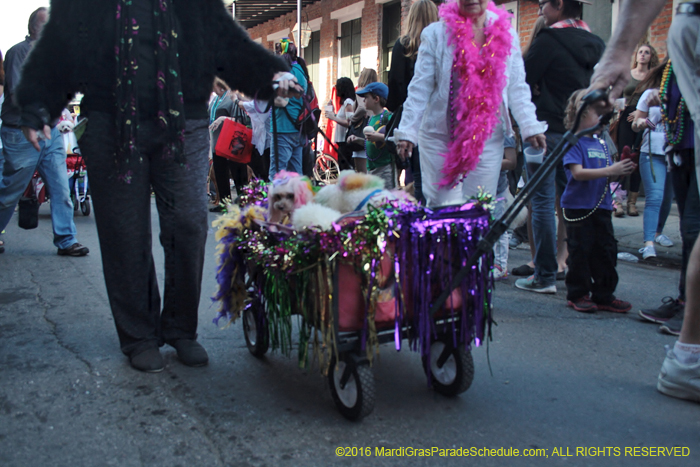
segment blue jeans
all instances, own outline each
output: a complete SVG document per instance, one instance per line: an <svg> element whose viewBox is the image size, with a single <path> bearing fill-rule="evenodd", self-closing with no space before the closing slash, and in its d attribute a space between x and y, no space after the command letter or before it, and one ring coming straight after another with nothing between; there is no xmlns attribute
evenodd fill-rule
<svg viewBox="0 0 700 467"><path fill-rule="evenodd" d="M279 133L276 135L279 155L275 151L274 139L271 145L271 157L269 173L270 180L272 180L277 172L277 169L282 170L286 170L303 175L302 158L303 147L299 133Z"/></svg>
<svg viewBox="0 0 700 467"><path fill-rule="evenodd" d="M641 152L639 162L640 174L644 184L645 194L645 206L643 216L643 229L644 241L654 241L656 233L662 233L666 221L670 211L673 195L672 183L666 183L667 171L665 157L661 155L650 155L649 153ZM652 172L652 163L653 165L653 175Z"/></svg>
<svg viewBox="0 0 700 467"><path fill-rule="evenodd" d="M48 190L51 199L50 204L55 247L65 249L77 242L75 225L73 219L74 210L70 197L66 164L66 155L62 136L56 128L51 129L51 141L39 140L41 151L37 151L25 138L20 129L12 128L3 125L0 131L3 145L3 154L5 161L0 188L0 231L4 230L13 215L15 207L30 181L35 171L38 170Z"/></svg>
<svg viewBox="0 0 700 467"><path fill-rule="evenodd" d="M556 245L556 225L555 200L557 192L562 193L566 183L566 178L563 166L560 162L555 170L548 176L534 193L531 201L532 215L532 225L536 251L534 260L535 268L535 278L544 286L554 285L556 281L556 274L558 269ZM552 150L562 138L563 134L552 132L546 132L547 153L545 159L550 157ZM528 174L529 178L534 174Z"/></svg>

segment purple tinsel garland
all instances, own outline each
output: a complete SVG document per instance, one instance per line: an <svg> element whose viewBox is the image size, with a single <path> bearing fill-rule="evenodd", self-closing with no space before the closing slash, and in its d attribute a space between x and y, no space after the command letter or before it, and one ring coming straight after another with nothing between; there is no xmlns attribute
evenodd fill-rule
<svg viewBox="0 0 700 467"><path fill-rule="evenodd" d="M240 310L232 309L235 292L240 292L249 264L256 264L263 270L278 270L281 274L268 275L269 280L288 280L325 258L361 258L366 267L363 271L367 288L365 321L360 331L362 347L371 353L376 345L376 330L373 323L368 323L369 308L373 307L372 297L381 256L388 250L387 243L393 242L396 306L393 330L395 346L399 351L404 328L412 328L409 349L418 350L429 361L431 344L440 334L450 338L454 346L463 345L468 348L473 341L477 347L491 334L492 315L491 304L493 281L490 271L493 259L492 253L483 256L457 288L461 292L462 304L456 309L447 309L439 318L459 318L437 325L429 311L435 299L451 282L454 276L476 250L477 244L489 229L490 212L484 208L485 202L446 207L432 210L399 202L392 202L380 208L371 207L365 218L335 228L327 232L311 230L290 234L256 228L241 232L232 228L220 241L222 245L217 276L219 289L213 299L222 303L216 322L221 317L234 318ZM267 303L267 313L277 313L278 306ZM256 288L260 294L263 288L259 283ZM255 204L264 202L258 197ZM235 283L241 284L233 291Z"/></svg>

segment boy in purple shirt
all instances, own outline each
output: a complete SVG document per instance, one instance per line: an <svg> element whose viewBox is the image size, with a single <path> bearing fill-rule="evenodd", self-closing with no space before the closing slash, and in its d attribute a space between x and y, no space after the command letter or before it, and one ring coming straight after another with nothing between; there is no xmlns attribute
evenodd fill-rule
<svg viewBox="0 0 700 467"><path fill-rule="evenodd" d="M567 305L580 312L592 313L598 310L625 313L631 309L630 303L615 298L614 293L619 278L616 272L617 247L612 224L612 198L609 186L610 178L631 173L637 166L630 160L624 160L613 164L607 144L600 135L595 134L591 137L583 137L564 157L563 161L568 181L561 200L566 226L569 255L567 260L568 272L566 276L567 296ZM571 129L585 91L580 89L571 96L567 104L565 122L566 129ZM589 128L598 124L598 116L593 108L588 108L582 117L580 128Z"/></svg>

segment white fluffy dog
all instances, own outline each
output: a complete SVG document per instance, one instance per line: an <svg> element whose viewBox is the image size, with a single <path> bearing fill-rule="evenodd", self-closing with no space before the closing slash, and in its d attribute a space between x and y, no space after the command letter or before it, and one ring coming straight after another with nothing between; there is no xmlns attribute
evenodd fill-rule
<svg viewBox="0 0 700 467"><path fill-rule="evenodd" d="M327 231L342 215L353 212L366 212L368 205L379 206L387 202L402 198L416 202L406 192L400 191L392 192L384 189L384 182L381 178L374 175L359 173L349 170L341 172L337 183L323 187L315 196L311 202L296 209L292 216L292 225L298 230L314 226Z"/></svg>
<svg viewBox="0 0 700 467"><path fill-rule="evenodd" d="M314 203L329 207L338 211L343 214L358 211L366 211L369 204L376 206L398 198L396 194L383 188L385 183L381 178L374 175L354 172L350 170L341 171L337 184L324 186L315 196Z"/></svg>
<svg viewBox="0 0 700 467"><path fill-rule="evenodd" d="M310 181L307 177L303 177L293 172L281 171L275 175L268 192L268 222L280 224L291 224L291 217L295 210L305 205L313 199L313 193Z"/></svg>

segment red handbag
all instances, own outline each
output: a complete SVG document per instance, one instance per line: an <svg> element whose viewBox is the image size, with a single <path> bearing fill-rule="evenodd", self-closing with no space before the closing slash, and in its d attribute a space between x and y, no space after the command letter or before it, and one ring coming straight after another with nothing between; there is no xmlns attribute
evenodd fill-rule
<svg viewBox="0 0 700 467"><path fill-rule="evenodd" d="M253 148L252 141L252 130L244 125L232 119L228 118L223 122L220 133L215 146L215 154L233 161L245 164L250 162Z"/></svg>

